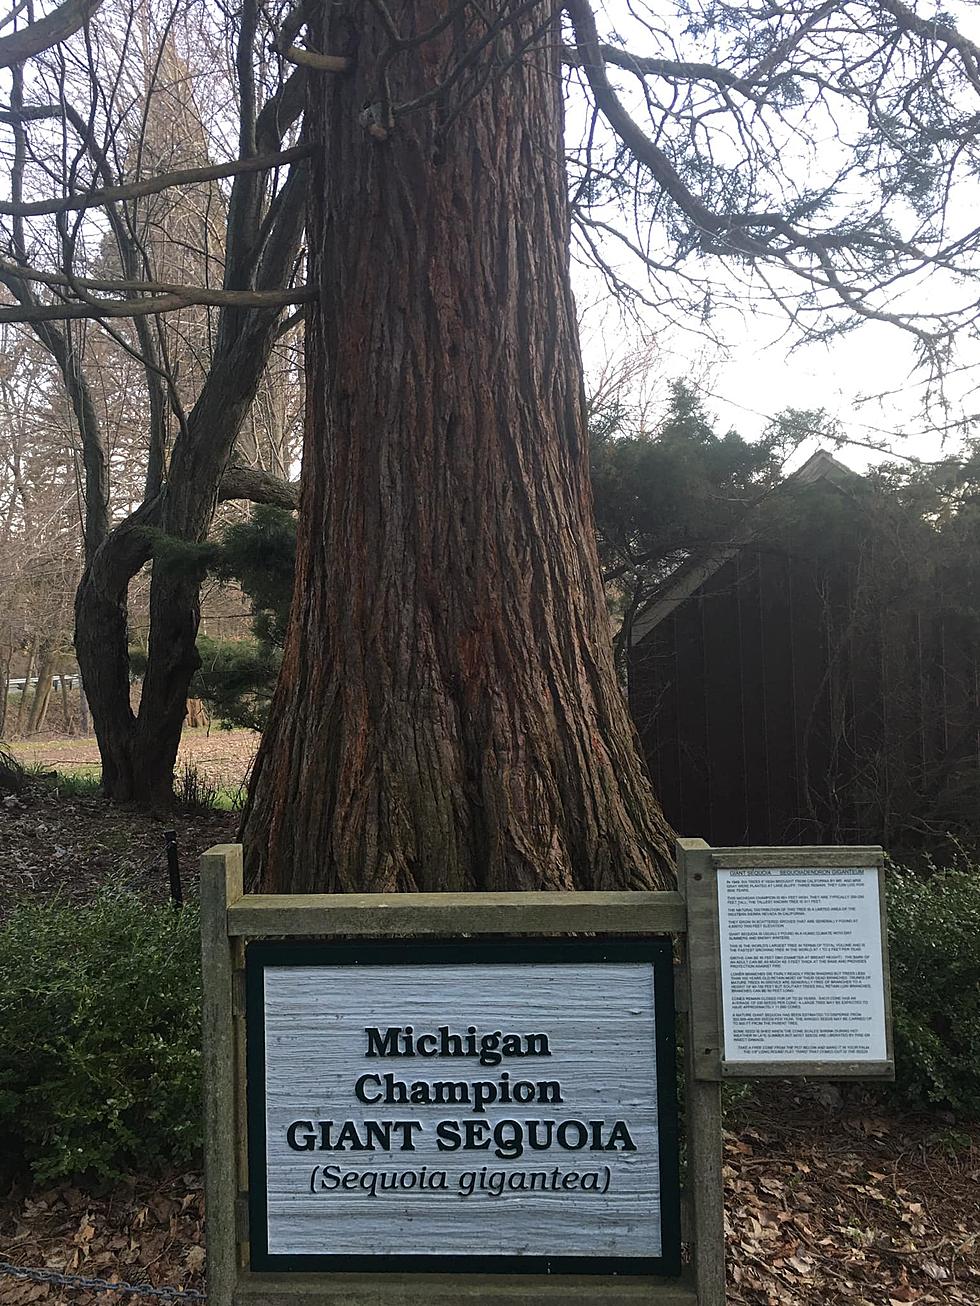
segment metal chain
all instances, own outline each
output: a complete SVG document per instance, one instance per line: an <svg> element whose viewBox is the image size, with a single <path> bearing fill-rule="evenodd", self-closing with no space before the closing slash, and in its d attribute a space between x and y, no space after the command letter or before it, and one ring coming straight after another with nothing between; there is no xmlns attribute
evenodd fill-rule
<svg viewBox="0 0 980 1306"><path fill-rule="evenodd" d="M0 1274L23 1279L31 1282L50 1284L66 1288L97 1293L114 1292L126 1295L148 1297L170 1301L187 1300L206 1301L206 1294L200 1290L169 1287L144 1286L57 1272L39 1268L18 1266L0 1260Z"/></svg>

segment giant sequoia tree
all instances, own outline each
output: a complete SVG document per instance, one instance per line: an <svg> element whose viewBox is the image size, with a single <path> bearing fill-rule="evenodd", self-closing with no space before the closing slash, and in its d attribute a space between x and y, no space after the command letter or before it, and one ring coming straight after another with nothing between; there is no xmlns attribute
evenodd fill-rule
<svg viewBox="0 0 980 1306"><path fill-rule="evenodd" d="M331 290L311 312L307 351L308 425L295 610L277 693L259 759L247 835L253 869L281 889L423 889L646 886L663 874L668 855L666 831L643 773L613 666L592 525L582 375L568 275L569 222L563 162L559 20L553 5L502 6L496 28L473 13L446 23L444 3L332 6L317 35L328 49L352 57L352 73L324 84L308 112L314 171L308 229L314 280ZM450 94L433 96L442 69L459 70L470 62Z"/></svg>

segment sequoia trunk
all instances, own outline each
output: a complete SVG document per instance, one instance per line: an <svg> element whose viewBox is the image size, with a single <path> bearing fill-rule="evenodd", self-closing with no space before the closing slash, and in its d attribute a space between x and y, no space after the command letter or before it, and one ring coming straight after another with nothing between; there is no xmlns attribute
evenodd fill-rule
<svg viewBox="0 0 980 1306"><path fill-rule="evenodd" d="M490 39L461 21L391 60L376 6L333 3L318 48L354 58L350 75L317 79L307 117L315 158L308 227L313 276L323 293L309 320L307 429L296 591L282 673L257 765L244 832L251 882L276 891L647 888L668 882L669 834L649 787L612 663L608 621L595 551L580 359L568 270L568 211L562 157L560 33L553 7L497 4L479 8L490 20L507 8L523 16ZM446 3L404 1L387 7L405 37L438 25ZM387 105L414 101L448 78L452 90L390 121Z"/></svg>

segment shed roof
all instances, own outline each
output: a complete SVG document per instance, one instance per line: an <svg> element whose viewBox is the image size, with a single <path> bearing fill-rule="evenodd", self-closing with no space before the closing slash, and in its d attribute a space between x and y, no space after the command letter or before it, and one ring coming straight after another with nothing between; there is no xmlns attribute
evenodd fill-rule
<svg viewBox="0 0 980 1306"><path fill-rule="evenodd" d="M650 603L634 619L630 634L630 647L637 645L662 621L682 603L692 596L705 582L752 540L757 530L752 512L730 542L708 553L688 559L669 576L651 598ZM818 449L802 466L788 476L776 489L776 494L789 485L810 485L825 481L843 490L852 487L863 478L838 460L828 450Z"/></svg>

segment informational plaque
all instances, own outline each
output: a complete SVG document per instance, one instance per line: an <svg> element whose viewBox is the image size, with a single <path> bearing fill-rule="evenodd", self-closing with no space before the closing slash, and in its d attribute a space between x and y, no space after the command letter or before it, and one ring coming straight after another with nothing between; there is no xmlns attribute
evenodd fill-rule
<svg viewBox="0 0 980 1306"><path fill-rule="evenodd" d="M877 867L771 866L717 868L719 933L725 1062L732 1063L785 1063L786 1074L803 1065L796 1073L832 1073L837 1066L888 1068L888 1060L879 873Z"/></svg>
<svg viewBox="0 0 980 1306"><path fill-rule="evenodd" d="M678 1273L680 1266L672 960L669 941L561 941L510 943L400 944L252 943L246 951L250 1262L252 1270L463 1270Z"/></svg>

